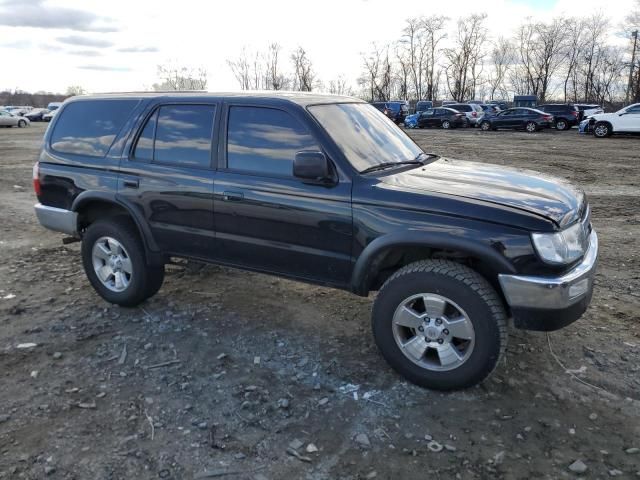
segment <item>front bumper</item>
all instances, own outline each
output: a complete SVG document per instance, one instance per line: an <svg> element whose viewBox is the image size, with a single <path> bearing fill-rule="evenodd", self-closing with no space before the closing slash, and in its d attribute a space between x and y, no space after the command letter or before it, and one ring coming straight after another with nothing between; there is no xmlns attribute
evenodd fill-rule
<svg viewBox="0 0 640 480"><path fill-rule="evenodd" d="M59 208L43 205L39 203L34 206L37 218L42 226L51 230L68 234L74 236L78 236L77 227L77 212Z"/></svg>
<svg viewBox="0 0 640 480"><path fill-rule="evenodd" d="M598 238L596 233L593 229L589 238L589 247L580 264L564 275L557 277L528 276L500 274L499 281L506 299L511 309L516 327L525 329L546 331L555 330L571 323L579 318L587 308L591 299L598 255Z"/></svg>

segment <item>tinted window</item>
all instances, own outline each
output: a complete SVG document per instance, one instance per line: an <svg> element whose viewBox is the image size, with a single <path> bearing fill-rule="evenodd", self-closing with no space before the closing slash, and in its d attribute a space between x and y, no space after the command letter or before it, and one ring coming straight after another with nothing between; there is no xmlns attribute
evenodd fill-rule
<svg viewBox="0 0 640 480"><path fill-rule="evenodd" d="M137 142L134 152L134 158L140 160L153 161L153 146L158 112L157 109L147 122Z"/></svg>
<svg viewBox="0 0 640 480"><path fill-rule="evenodd" d="M293 162L296 152L303 150L310 150L319 151L320 148L304 126L288 113L280 110L268 108L235 106L230 108L228 125L227 148L227 160L229 169L275 175L292 176Z"/></svg>
<svg viewBox="0 0 640 480"><path fill-rule="evenodd" d="M215 105L172 105L160 107L157 121L153 160L158 163L168 163L200 167L208 167L211 163L211 147L213 126L215 111Z"/></svg>
<svg viewBox="0 0 640 480"><path fill-rule="evenodd" d="M137 104L139 100L92 100L74 102L66 106L58 118L51 136L51 148L59 152L96 157L104 157L107 153L118 133Z"/></svg>
<svg viewBox="0 0 640 480"><path fill-rule="evenodd" d="M469 105L450 105L450 108L452 108L461 112L469 112L473 110L473 108Z"/></svg>
<svg viewBox="0 0 640 480"><path fill-rule="evenodd" d="M627 109L627 113L640 113L640 104L639 106L635 106Z"/></svg>
<svg viewBox="0 0 640 480"><path fill-rule="evenodd" d="M374 108L367 104L358 103L348 104L331 104L311 106L308 109L332 138L353 166L359 171L382 163L413 160L422 152L421 148L416 144L400 129Z"/></svg>

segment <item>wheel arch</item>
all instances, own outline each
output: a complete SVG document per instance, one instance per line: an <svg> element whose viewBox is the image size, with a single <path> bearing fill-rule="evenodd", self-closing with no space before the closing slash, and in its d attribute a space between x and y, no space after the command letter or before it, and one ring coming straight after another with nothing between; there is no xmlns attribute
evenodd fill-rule
<svg viewBox="0 0 640 480"><path fill-rule="evenodd" d="M366 297L370 291L380 286L394 271L411 262L431 258L446 258L463 262L472 262L476 270L480 273L500 292L497 274L502 273L516 273L516 269L510 261L499 252L486 244L444 234L429 232L399 232L385 235L376 239L367 246L357 259L351 279L351 289L353 293Z"/></svg>
<svg viewBox="0 0 640 480"><path fill-rule="evenodd" d="M124 215L130 218L134 224L145 248L146 257L149 264L164 263L163 258L148 225L134 207L119 199L115 193L107 192L99 192L85 191L76 197L72 203L71 210L78 213L78 221L77 230L80 234L87 227L96 220L108 216Z"/></svg>

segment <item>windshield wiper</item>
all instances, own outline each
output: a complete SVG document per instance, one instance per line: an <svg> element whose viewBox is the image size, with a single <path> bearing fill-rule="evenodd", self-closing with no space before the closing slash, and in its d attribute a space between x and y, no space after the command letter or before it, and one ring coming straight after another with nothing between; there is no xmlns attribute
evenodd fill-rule
<svg viewBox="0 0 640 480"><path fill-rule="evenodd" d="M407 160L409 161L386 162L376 165L367 168L359 172L359 173L363 174L395 167L405 165L423 165L423 162L418 160Z"/></svg>
<svg viewBox="0 0 640 480"><path fill-rule="evenodd" d="M421 152L413 159L416 161L423 159L440 158L440 156L436 154L432 153L429 153Z"/></svg>

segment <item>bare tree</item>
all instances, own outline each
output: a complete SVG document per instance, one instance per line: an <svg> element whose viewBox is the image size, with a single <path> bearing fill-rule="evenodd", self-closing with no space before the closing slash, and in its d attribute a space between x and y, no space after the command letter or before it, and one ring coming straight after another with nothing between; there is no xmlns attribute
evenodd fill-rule
<svg viewBox="0 0 640 480"><path fill-rule="evenodd" d="M82 87L78 85L69 85L71 86L67 87L65 95L69 96L73 96L82 95L88 92Z"/></svg>
<svg viewBox="0 0 640 480"><path fill-rule="evenodd" d="M490 55L492 70L486 79L489 87L488 95L491 100L494 100L497 93L503 99L507 97L508 93L506 85L509 71L512 67L515 59L515 54L513 45L511 41L503 37L499 37L494 44L493 48Z"/></svg>
<svg viewBox="0 0 640 480"><path fill-rule="evenodd" d="M240 86L241 90L250 90L252 87L252 79L250 71L250 64L246 48L243 49L239 57L233 60L227 58L227 63Z"/></svg>
<svg viewBox="0 0 640 480"><path fill-rule="evenodd" d="M316 74L313 71L311 62L303 48L299 46L292 54L291 58L294 69L293 89L303 91L312 91Z"/></svg>
<svg viewBox="0 0 640 480"><path fill-rule="evenodd" d="M581 45L582 52L580 66L582 97L585 102L595 101L599 95L595 92L594 87L595 77L601 66L600 63L604 60L602 56L607 55L605 43L605 38L609 24L609 20L605 17L598 15L593 15L584 21L584 33Z"/></svg>
<svg viewBox="0 0 640 480"><path fill-rule="evenodd" d="M340 74L338 77L329 81L328 92L332 94L343 95L352 95L351 89L348 87L346 79Z"/></svg>
<svg viewBox="0 0 640 480"><path fill-rule="evenodd" d="M456 36L454 40L454 47L445 49L445 56L447 60L447 64L445 72L448 89L452 97L457 101L463 101L467 98L474 98L480 74L482 72L483 48L487 38L487 31L484 25L486 14L473 14L458 20Z"/></svg>
<svg viewBox="0 0 640 480"><path fill-rule="evenodd" d="M422 22L422 27L424 30L427 38L428 58L428 62L426 75L427 79L426 92L426 98L432 100L436 100L438 95L438 86L440 82L440 71L437 71L437 66L439 62L439 57L440 49L439 44L446 37L445 28L448 21L448 17L433 15L435 16L423 17Z"/></svg>
<svg viewBox="0 0 640 480"><path fill-rule="evenodd" d="M391 96L393 68L389 56L389 46L380 47L374 43L370 52L362 55L365 72L360 82L369 92L368 98L372 101L378 100L381 101L389 101Z"/></svg>
<svg viewBox="0 0 640 480"><path fill-rule="evenodd" d="M544 102L550 91L552 79L565 57L566 37L566 30L567 20L559 16L548 23L529 21L519 27L518 34L519 50L524 76L530 93L537 95L540 101Z"/></svg>
<svg viewBox="0 0 640 480"><path fill-rule="evenodd" d="M565 102L571 101L578 102L578 69L581 53L585 27L584 19L575 18L568 22L566 26L569 38L565 47L564 74L563 89ZM568 91L571 87L571 93Z"/></svg>
<svg viewBox="0 0 640 480"><path fill-rule="evenodd" d="M153 85L153 90L206 90L208 81L207 71L203 68L196 68L167 64L157 66L158 76L161 82Z"/></svg>
<svg viewBox="0 0 640 480"><path fill-rule="evenodd" d="M271 90L281 90L287 88L289 81L288 77L281 71L280 58L281 46L277 43L271 43L268 47L265 57L266 69L267 75L265 88Z"/></svg>

